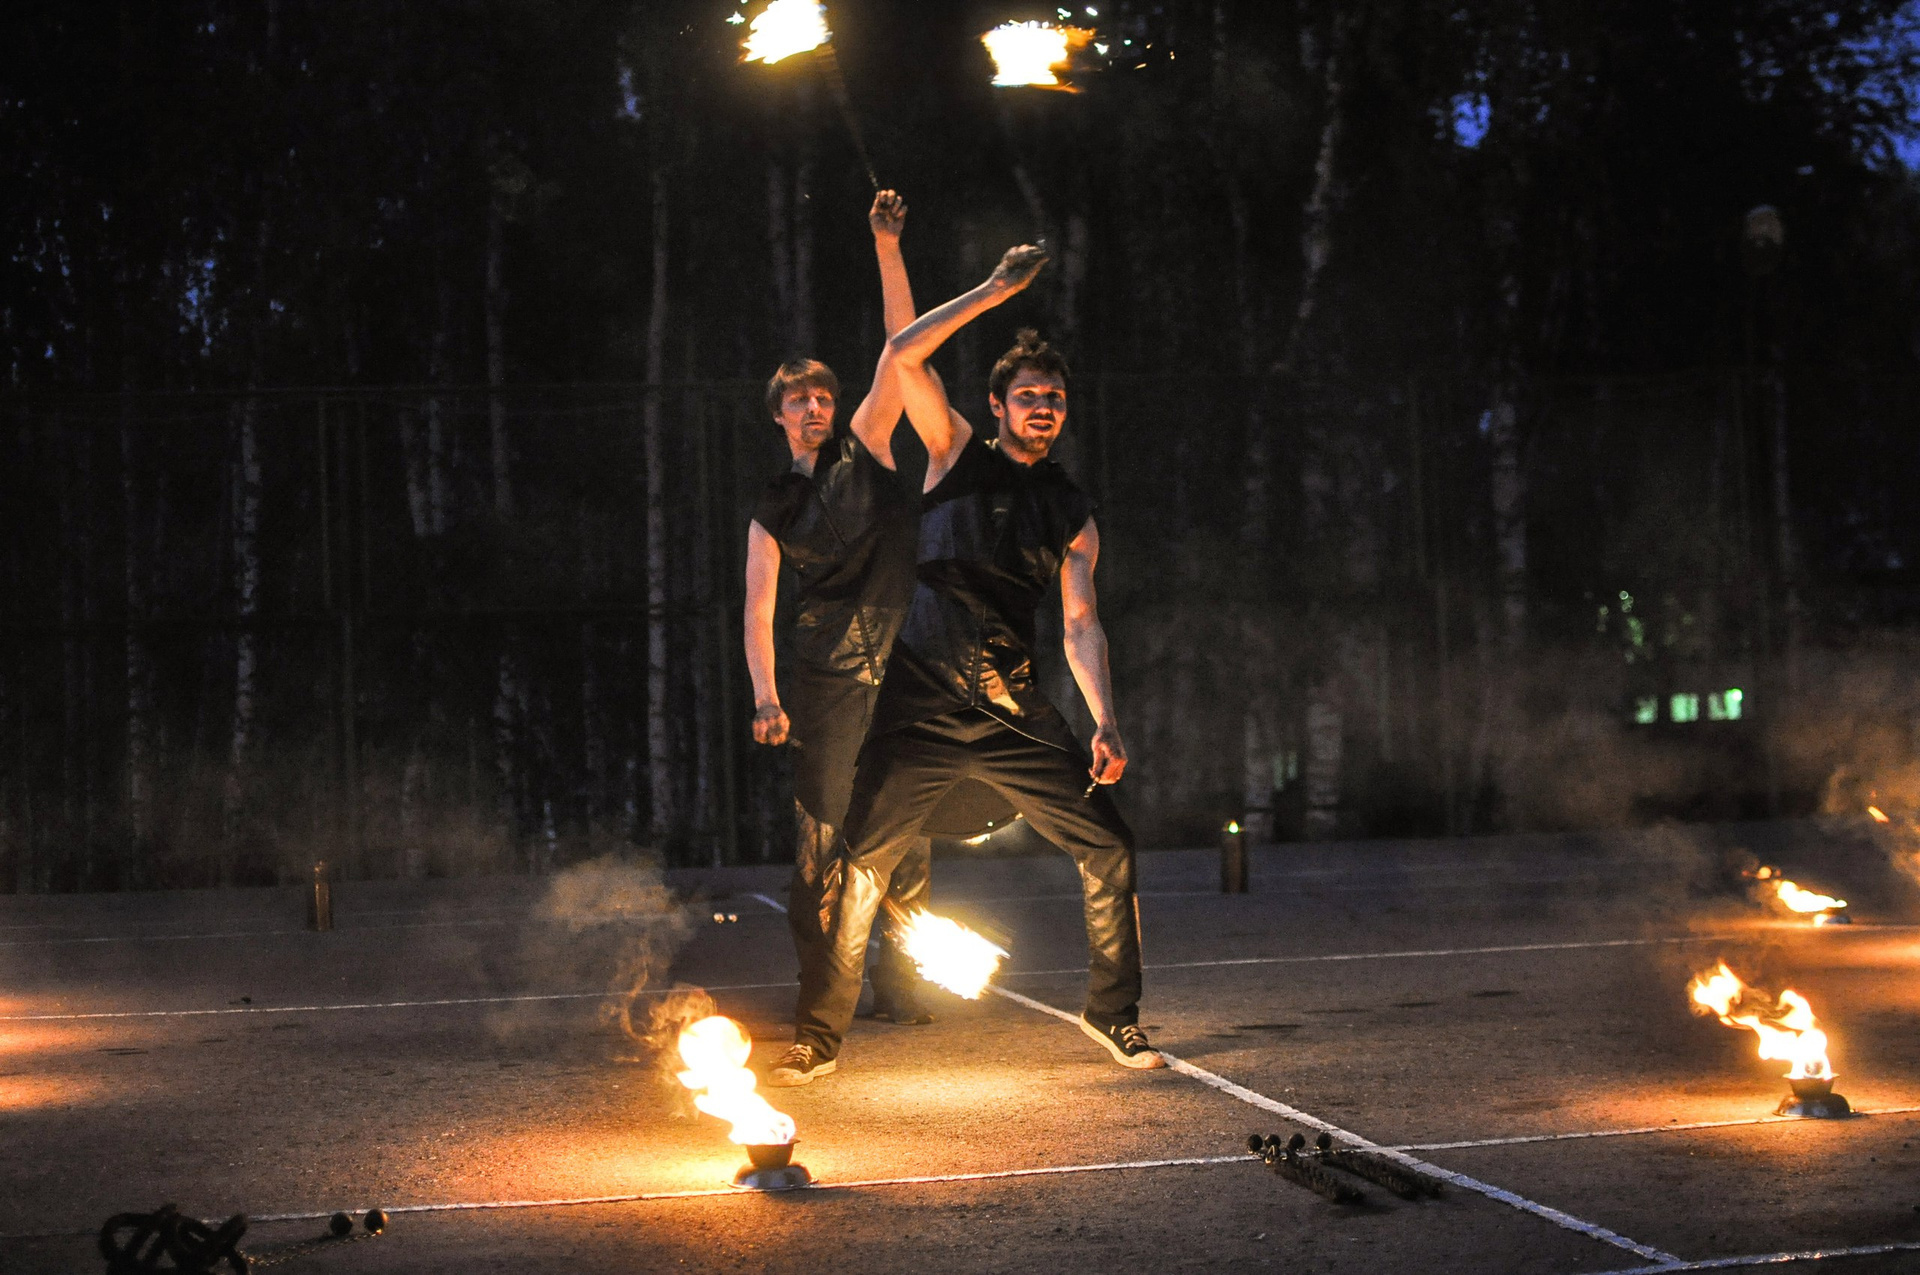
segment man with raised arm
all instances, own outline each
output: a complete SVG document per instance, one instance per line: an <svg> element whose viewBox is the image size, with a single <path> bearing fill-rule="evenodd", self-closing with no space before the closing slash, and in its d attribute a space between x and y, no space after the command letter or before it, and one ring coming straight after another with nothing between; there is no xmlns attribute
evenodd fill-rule
<svg viewBox="0 0 1920 1275"><path fill-rule="evenodd" d="M891 370L929 457L918 537L917 582L860 759L844 826L845 880L831 911L825 958L802 975L794 1043L768 1076L773 1085L798 1085L834 1071L859 992L864 949L889 883L927 818L955 783L974 778L1001 792L1038 832L1074 858L1080 870L1090 951L1089 994L1080 1027L1126 1068L1165 1066L1138 1025L1141 961L1132 834L1108 794L1127 762L1113 707L1106 641L1095 606L1094 572L1100 546L1090 500L1050 456L1067 414L1067 365L1059 353L1025 330L989 377L989 405L997 423L996 437L982 440L955 410L925 361L955 330L1025 288L1046 260L1041 249L1010 249L987 282L916 320L890 340L877 378ZM1096 723L1089 759L1036 683L1035 612L1057 576L1062 593L1065 656Z"/></svg>
<svg viewBox="0 0 1920 1275"><path fill-rule="evenodd" d="M851 419L851 437L833 437L838 380L825 364L805 359L781 365L767 386L766 405L789 445L792 467L767 485L748 530L744 645L755 697L754 739L762 745L793 744L797 835L795 870L789 890L789 922L804 977L822 959L826 905L838 884L831 851L845 811L856 759L913 584L913 547L921 481L917 464L901 473L891 445L902 409L895 376L878 379ZM899 242L907 207L893 191L878 193L869 215L882 282L884 322L890 337L914 319L913 301ZM874 1015L911 1026L931 1022L916 993L917 973L894 943L885 940L874 971ZM923 906L929 888L930 852L924 836L906 845L889 896L902 907ZM781 563L795 571L792 658L781 672L785 696L775 678L774 617Z"/></svg>

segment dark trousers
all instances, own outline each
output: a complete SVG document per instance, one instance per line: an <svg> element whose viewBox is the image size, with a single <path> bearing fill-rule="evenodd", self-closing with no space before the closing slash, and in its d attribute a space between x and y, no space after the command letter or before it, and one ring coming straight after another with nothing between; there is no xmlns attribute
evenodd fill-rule
<svg viewBox="0 0 1920 1275"><path fill-rule="evenodd" d="M797 836L795 870L789 886L789 924L805 984L808 969L818 969L826 953L825 939L833 902L839 897L844 880L844 862L835 852L838 830L813 818L802 804L795 802ZM930 844L926 837L915 837L892 875L887 897L904 910L929 907L931 865ZM883 936L873 973L876 1001L881 1005L912 1003L918 971L888 930Z"/></svg>
<svg viewBox="0 0 1920 1275"><path fill-rule="evenodd" d="M1041 835L1074 858L1081 876L1090 953L1087 1019L1102 1027L1135 1023L1142 982L1132 835L1104 786L1087 797L1088 763L1081 756L1031 739L978 710L964 710L870 738L862 749L845 824L844 880L827 925L824 959L802 972L795 1041L812 1045L822 1058L836 1057L858 1000L865 946L893 875L929 814L960 779L973 776L1002 793Z"/></svg>

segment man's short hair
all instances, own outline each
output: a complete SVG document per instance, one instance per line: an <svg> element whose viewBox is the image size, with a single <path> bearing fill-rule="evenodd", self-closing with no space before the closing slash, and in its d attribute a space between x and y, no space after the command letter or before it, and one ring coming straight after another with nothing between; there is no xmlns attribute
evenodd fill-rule
<svg viewBox="0 0 1920 1275"><path fill-rule="evenodd" d="M840 394L840 387L836 374L826 365L816 360L804 359L782 363L768 382L765 393L765 403L770 416L778 419L786 394L796 387L809 386L823 388L838 401Z"/></svg>
<svg viewBox="0 0 1920 1275"><path fill-rule="evenodd" d="M1070 370L1064 356L1041 338L1036 330L1029 328L1018 331L1014 345L994 364L989 377L989 393L992 398L1004 402L1008 386L1023 370L1056 377L1064 384L1070 378Z"/></svg>

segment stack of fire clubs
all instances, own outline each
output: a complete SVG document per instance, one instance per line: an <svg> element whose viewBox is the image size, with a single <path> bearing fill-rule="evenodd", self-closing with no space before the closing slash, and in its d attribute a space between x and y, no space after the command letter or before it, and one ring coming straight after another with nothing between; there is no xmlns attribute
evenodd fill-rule
<svg viewBox="0 0 1920 1275"><path fill-rule="evenodd" d="M1329 1169L1339 1169L1382 1187L1408 1201L1440 1196L1443 1184L1437 1179L1382 1156L1370 1152L1333 1148L1331 1134L1320 1133L1312 1151L1307 1150L1305 1136L1296 1132L1284 1144L1277 1134L1249 1136L1248 1147L1277 1175L1339 1204L1365 1204L1366 1193Z"/></svg>
<svg viewBox="0 0 1920 1275"><path fill-rule="evenodd" d="M388 1219L383 1209L368 1210L357 1233L353 1219L342 1211L330 1216L327 1235L288 1242L252 1252L241 1251L239 1244L248 1229L248 1217L238 1213L216 1228L182 1213L171 1203L152 1213L121 1213L109 1218L100 1231L99 1248L107 1262L107 1275L147 1275L152 1272L176 1272L185 1275L212 1275L220 1271L241 1275L356 1241L374 1238L384 1233Z"/></svg>

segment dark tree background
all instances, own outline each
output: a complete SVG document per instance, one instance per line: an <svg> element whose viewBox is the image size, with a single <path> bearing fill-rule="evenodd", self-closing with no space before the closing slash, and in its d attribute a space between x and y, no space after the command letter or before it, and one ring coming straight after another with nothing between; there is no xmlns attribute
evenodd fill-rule
<svg viewBox="0 0 1920 1275"><path fill-rule="evenodd" d="M1845 804L1913 758L1920 722L1908 648L1917 609L1920 199L1901 157L1920 65L1913 13L1891 0L1633 0L1610 4L1121 0L1072 11L1099 35L1074 94L994 89L979 33L1005 19L1058 16L1012 4L840 0L834 44L881 179L909 196L908 259L923 306L976 282L1007 245L1045 235L1055 255L1043 282L943 352L958 403L984 421L984 371L1017 325L1040 325L1075 361L1074 418L1060 455L1101 501L1103 603L1134 766L1123 796L1152 844L1197 840L1230 816L1271 837L1454 833L1778 813ZM25 7L0 28L0 238L0 488L7 530L0 566L0 890L276 881L324 859L354 875L537 871L619 844L657 844L682 863L781 859L790 843L782 759L751 746L738 632L741 537L755 488L783 462L757 387L780 358L814 354L841 370L850 411L881 341L864 175L815 58L746 67L723 0L196 0Z"/></svg>

